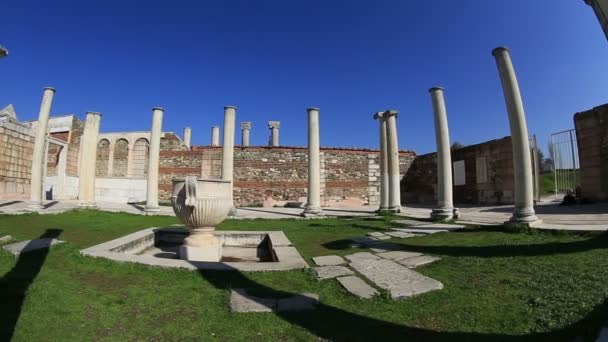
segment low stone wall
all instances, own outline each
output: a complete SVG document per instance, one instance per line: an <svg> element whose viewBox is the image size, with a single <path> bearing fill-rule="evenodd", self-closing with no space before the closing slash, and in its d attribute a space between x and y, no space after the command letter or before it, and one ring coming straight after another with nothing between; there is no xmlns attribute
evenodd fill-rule
<svg viewBox="0 0 608 342"><path fill-rule="evenodd" d="M31 167L31 160L33 152L34 137L27 126L4 121L0 121L0 199L25 199L29 198L30 189Z"/></svg>
<svg viewBox="0 0 608 342"><path fill-rule="evenodd" d="M461 148L452 151L452 160L454 180L453 193L455 203L470 204L509 204L514 202L514 180L511 137L503 138ZM432 204L436 202L437 170L436 153L417 156L402 182L402 199L404 203L417 203Z"/></svg>
<svg viewBox="0 0 608 342"><path fill-rule="evenodd" d="M586 111L574 114L574 121L576 132L580 166L580 173L582 197L594 201L603 201L608 199L608 103Z"/></svg>

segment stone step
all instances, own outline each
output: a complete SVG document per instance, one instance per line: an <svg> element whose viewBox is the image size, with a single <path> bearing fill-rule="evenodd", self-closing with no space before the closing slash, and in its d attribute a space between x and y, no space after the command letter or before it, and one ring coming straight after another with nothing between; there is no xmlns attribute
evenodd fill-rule
<svg viewBox="0 0 608 342"><path fill-rule="evenodd" d="M443 284L436 280L425 276L417 272L390 260L384 259L379 259L375 260L364 260L350 263L351 267L371 281L377 286L388 291L393 300L410 297L443 288Z"/></svg>
<svg viewBox="0 0 608 342"><path fill-rule="evenodd" d="M378 294L378 291L360 278L355 276L337 277L338 282L349 292L359 298L364 299L368 299Z"/></svg>

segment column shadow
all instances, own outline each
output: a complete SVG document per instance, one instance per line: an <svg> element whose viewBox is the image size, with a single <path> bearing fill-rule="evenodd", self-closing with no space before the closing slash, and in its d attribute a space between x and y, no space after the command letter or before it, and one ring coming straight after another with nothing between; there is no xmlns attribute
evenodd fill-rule
<svg viewBox="0 0 608 342"><path fill-rule="evenodd" d="M18 258L16 265L0 279L0 341L10 341L12 338L29 288L36 278L40 271L48 255L50 246L50 239L55 239L64 231L60 229L47 229L38 239L49 239L49 243L46 247L21 254ZM45 303L39 303L40 306Z"/></svg>

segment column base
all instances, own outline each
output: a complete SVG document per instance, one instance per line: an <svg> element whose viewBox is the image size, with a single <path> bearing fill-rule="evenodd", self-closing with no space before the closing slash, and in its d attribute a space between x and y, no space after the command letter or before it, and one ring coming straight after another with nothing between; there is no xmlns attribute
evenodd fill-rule
<svg viewBox="0 0 608 342"><path fill-rule="evenodd" d="M390 207L387 209L389 213L399 213L401 212L401 208L400 206L396 206L394 207Z"/></svg>
<svg viewBox="0 0 608 342"><path fill-rule="evenodd" d="M97 209L98 207L95 202L79 202L77 205L78 209Z"/></svg>
<svg viewBox="0 0 608 342"><path fill-rule="evenodd" d="M532 228L543 222L537 217L533 208L515 208L513 215L508 221L504 222L504 225L509 228Z"/></svg>
<svg viewBox="0 0 608 342"><path fill-rule="evenodd" d="M454 214L455 210L454 208L435 208L437 209L433 209L430 215L431 220L441 221L450 220L454 218Z"/></svg>
<svg viewBox="0 0 608 342"><path fill-rule="evenodd" d="M301 214L302 217L309 218L321 218L326 216L320 207L306 207L304 211Z"/></svg>
<svg viewBox="0 0 608 342"><path fill-rule="evenodd" d="M150 206L146 205L144 209L145 212L160 212L161 210L159 206Z"/></svg>
<svg viewBox="0 0 608 342"><path fill-rule="evenodd" d="M376 213L381 215L390 214L393 212L387 207L380 207L375 211Z"/></svg>

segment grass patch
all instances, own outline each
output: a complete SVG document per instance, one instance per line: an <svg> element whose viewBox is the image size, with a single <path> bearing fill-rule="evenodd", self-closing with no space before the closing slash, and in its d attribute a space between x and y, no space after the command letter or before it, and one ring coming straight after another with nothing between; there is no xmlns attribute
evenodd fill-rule
<svg viewBox="0 0 608 342"><path fill-rule="evenodd" d="M439 233L432 236L390 241L403 244L407 249L441 256L443 260L417 270L444 283L444 290L396 302L382 296L371 300L358 300L350 295L334 280L318 281L306 270L273 273L203 272L154 268L80 256L78 250L145 228L179 223L175 218L89 211L79 211L53 215L0 215L0 235L9 234L20 240L41 236L48 229L62 229L60 239L69 241L46 252L32 252L18 260L0 250L0 340L4 340L15 327L13 338L17 341L53 340L208 340L233 341L256 340L272 341L331 340L481 340L498 339L571 340L576 337L593 338L600 326L608 320L608 311L605 305L608 292L608 236L502 231L498 229L468 229L461 232ZM390 216L380 220L357 219L281 220L227 220L218 228L226 230L283 230L308 262L314 256L333 254L343 255L362 250L351 248L348 240L371 231L380 231L391 227ZM320 294L321 306L313 312L292 313L234 314L228 310L229 288L243 287L252 293L264 296L285 296L295 293L310 292Z"/></svg>

